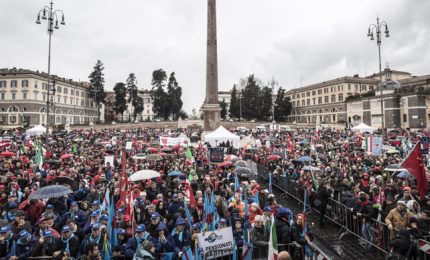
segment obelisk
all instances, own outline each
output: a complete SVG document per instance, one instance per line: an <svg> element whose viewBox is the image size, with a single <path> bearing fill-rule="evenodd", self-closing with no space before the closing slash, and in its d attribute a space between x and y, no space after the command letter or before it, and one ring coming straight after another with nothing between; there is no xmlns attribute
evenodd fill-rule
<svg viewBox="0 0 430 260"><path fill-rule="evenodd" d="M216 18L216 0L208 0L207 37L207 48L206 81L206 94L205 101L203 105L202 110L204 113L204 132L210 132L218 128L219 124L220 113L221 109L218 102L218 75L217 52L217 41Z"/></svg>

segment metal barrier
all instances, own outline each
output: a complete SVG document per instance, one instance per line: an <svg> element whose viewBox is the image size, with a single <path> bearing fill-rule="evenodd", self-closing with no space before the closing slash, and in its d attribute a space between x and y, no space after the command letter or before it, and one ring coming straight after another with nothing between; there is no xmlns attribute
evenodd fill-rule
<svg viewBox="0 0 430 260"><path fill-rule="evenodd" d="M329 199L325 216L326 219L342 228L344 232L340 236L340 240L343 235L350 234L354 235L363 240L363 244L369 244L378 250L378 254L385 255L390 252L389 242L391 236L394 236L397 230L390 231L385 223L374 219L372 219L368 222L363 222L364 218L356 215L350 208L336 200ZM303 205L305 196L307 195L306 199L308 206L305 210L309 207L313 211L320 213L319 208L314 206L314 201L317 197L317 193L309 190L305 193L305 188L296 181L287 177L277 176L272 176L272 185L283 191L290 197L298 201L299 204ZM417 246L419 255L419 259L430 259L430 236L429 236L419 242ZM269 170L259 164L258 171L259 176L265 179L269 179ZM374 241L369 241L369 234L364 234L369 231L374 233Z"/></svg>

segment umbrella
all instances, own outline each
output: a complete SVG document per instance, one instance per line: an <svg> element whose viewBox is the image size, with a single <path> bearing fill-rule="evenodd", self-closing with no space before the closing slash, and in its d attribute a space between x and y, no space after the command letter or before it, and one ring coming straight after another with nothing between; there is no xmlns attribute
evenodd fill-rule
<svg viewBox="0 0 430 260"><path fill-rule="evenodd" d="M249 167L249 163L247 161L241 160L239 160L235 162L234 165L234 166L241 167Z"/></svg>
<svg viewBox="0 0 430 260"><path fill-rule="evenodd" d="M163 152L171 152L172 150L172 148L168 147L164 147L160 150Z"/></svg>
<svg viewBox="0 0 430 260"><path fill-rule="evenodd" d="M253 172L250 168L246 167L240 167L236 169L235 170L234 172L239 175L252 175L253 173Z"/></svg>
<svg viewBox="0 0 430 260"><path fill-rule="evenodd" d="M77 189L77 185L78 183L71 178L65 176L55 177L54 182L57 184L69 185L72 190L76 190Z"/></svg>
<svg viewBox="0 0 430 260"><path fill-rule="evenodd" d="M60 162L60 160L54 159L49 159L43 162L46 162L44 163L53 164L59 164Z"/></svg>
<svg viewBox="0 0 430 260"><path fill-rule="evenodd" d="M7 157L11 157L15 155L15 153L8 151L4 151L6 152L2 152L0 155L0 156Z"/></svg>
<svg viewBox="0 0 430 260"><path fill-rule="evenodd" d="M148 155L144 158L147 160L156 161L163 160L163 157L157 154L152 154Z"/></svg>
<svg viewBox="0 0 430 260"><path fill-rule="evenodd" d="M391 149L387 151L386 154L399 154L400 152L400 151L395 149Z"/></svg>
<svg viewBox="0 0 430 260"><path fill-rule="evenodd" d="M303 156L299 158L298 161L303 163L304 162L310 162L314 161L311 157L307 156Z"/></svg>
<svg viewBox="0 0 430 260"><path fill-rule="evenodd" d="M62 159L66 159L70 158L74 156L73 154L64 154L59 158Z"/></svg>
<svg viewBox="0 0 430 260"><path fill-rule="evenodd" d="M395 172L403 171L406 170L399 165L401 164L391 164L387 166L386 167L384 170L384 171Z"/></svg>
<svg viewBox="0 0 430 260"><path fill-rule="evenodd" d="M159 153L158 154L158 155L164 157L168 155L167 153L161 152Z"/></svg>
<svg viewBox="0 0 430 260"><path fill-rule="evenodd" d="M30 195L30 199L45 199L61 197L68 194L73 193L73 191L69 188L65 186L61 185L50 185L39 189Z"/></svg>
<svg viewBox="0 0 430 260"><path fill-rule="evenodd" d="M133 159L137 160L141 159L139 160L145 159L145 157L146 155L142 153L139 153L132 157Z"/></svg>
<svg viewBox="0 0 430 260"><path fill-rule="evenodd" d="M185 174L179 171L173 171L169 173L168 172L168 176L173 177L185 175Z"/></svg>
<svg viewBox="0 0 430 260"><path fill-rule="evenodd" d="M313 166L305 166L301 169L308 171L312 171L314 172L322 170L318 168Z"/></svg>
<svg viewBox="0 0 430 260"><path fill-rule="evenodd" d="M277 155L271 155L267 157L267 160L271 161L275 161L281 159L281 156Z"/></svg>
<svg viewBox="0 0 430 260"><path fill-rule="evenodd" d="M147 148L146 151L148 153L156 153L160 151L156 148L150 147L152 148Z"/></svg>
<svg viewBox="0 0 430 260"><path fill-rule="evenodd" d="M218 163L218 167L227 167L233 165L233 162L229 161L225 161L223 162L219 164Z"/></svg>
<svg viewBox="0 0 430 260"><path fill-rule="evenodd" d="M239 160L239 158L237 156L233 155L227 155L224 159L224 161L228 161L235 162Z"/></svg>
<svg viewBox="0 0 430 260"><path fill-rule="evenodd" d="M136 172L130 176L129 180L132 181L137 181L150 179L160 177L160 173L156 171L152 170L143 170Z"/></svg>
<svg viewBox="0 0 430 260"><path fill-rule="evenodd" d="M396 175L396 177L401 178L413 178L413 176L409 171L405 170L402 171Z"/></svg>
<svg viewBox="0 0 430 260"><path fill-rule="evenodd" d="M281 151L275 151L271 154L273 155L277 155L281 157L283 157L283 155Z"/></svg>

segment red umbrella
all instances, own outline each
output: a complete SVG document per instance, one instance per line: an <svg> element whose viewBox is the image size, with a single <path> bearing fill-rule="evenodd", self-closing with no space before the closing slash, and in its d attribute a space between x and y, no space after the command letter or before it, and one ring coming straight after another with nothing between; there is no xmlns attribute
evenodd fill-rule
<svg viewBox="0 0 430 260"><path fill-rule="evenodd" d="M70 158L74 156L73 154L64 154L59 158L62 159L66 159Z"/></svg>
<svg viewBox="0 0 430 260"><path fill-rule="evenodd" d="M157 154L164 157L168 155L167 154L163 152L161 152L159 153Z"/></svg>
<svg viewBox="0 0 430 260"><path fill-rule="evenodd" d="M172 148L168 147L164 147L160 150L163 152L171 152L172 150Z"/></svg>
<svg viewBox="0 0 430 260"><path fill-rule="evenodd" d="M8 151L4 151L6 152L2 152L0 155L0 156L7 157L11 157L15 155L15 153Z"/></svg>
<svg viewBox="0 0 430 260"><path fill-rule="evenodd" d="M222 163L218 164L218 167L227 167L232 165L234 163L230 161L225 161Z"/></svg>
<svg viewBox="0 0 430 260"><path fill-rule="evenodd" d="M281 159L281 156L277 155L269 155L271 156L267 157L267 160L272 161L278 160Z"/></svg>
<svg viewBox="0 0 430 260"><path fill-rule="evenodd" d="M145 152L156 153L159 151L157 148L149 148L145 150L147 151Z"/></svg>

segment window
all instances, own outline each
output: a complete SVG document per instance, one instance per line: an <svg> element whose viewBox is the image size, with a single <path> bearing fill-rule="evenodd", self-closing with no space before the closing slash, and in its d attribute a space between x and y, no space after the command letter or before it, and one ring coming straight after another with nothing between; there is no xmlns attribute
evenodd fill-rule
<svg viewBox="0 0 430 260"><path fill-rule="evenodd" d="M5 99L5 93L1 93L0 99L3 100Z"/></svg>
<svg viewBox="0 0 430 260"><path fill-rule="evenodd" d="M80 91L76 90L76 96L79 96L79 92Z"/></svg>
<svg viewBox="0 0 430 260"><path fill-rule="evenodd" d="M57 86L57 92L60 93L62 92L62 87L61 86Z"/></svg>
<svg viewBox="0 0 430 260"><path fill-rule="evenodd" d="M348 90L351 90L351 84L348 84Z"/></svg>
<svg viewBox="0 0 430 260"><path fill-rule="evenodd" d="M22 87L28 87L28 80L22 80L22 81L21 84L22 82Z"/></svg>
<svg viewBox="0 0 430 260"><path fill-rule="evenodd" d="M59 104L61 100L61 96L57 96L57 101Z"/></svg>
<svg viewBox="0 0 430 260"><path fill-rule="evenodd" d="M39 81L35 80L34 88L37 88L38 86L38 82Z"/></svg>
<svg viewBox="0 0 430 260"><path fill-rule="evenodd" d="M369 91L373 91L374 90L374 86L373 85L369 85Z"/></svg>
<svg viewBox="0 0 430 260"><path fill-rule="evenodd" d="M75 90L71 89L71 93L69 94L74 95L74 91Z"/></svg>
<svg viewBox="0 0 430 260"><path fill-rule="evenodd" d="M73 105L73 98L70 98L70 105Z"/></svg>
<svg viewBox="0 0 430 260"><path fill-rule="evenodd" d="M324 102L327 103L329 103L329 96L325 96L324 98Z"/></svg>
<svg viewBox="0 0 430 260"><path fill-rule="evenodd" d="M81 106L84 107L84 102L85 101L81 100Z"/></svg>
<svg viewBox="0 0 430 260"><path fill-rule="evenodd" d="M310 99L307 99L307 103L306 101L308 107L309 105L310 107Z"/></svg>
<svg viewBox="0 0 430 260"><path fill-rule="evenodd" d="M307 92L306 95L308 98L310 96L310 92Z"/></svg>
<svg viewBox="0 0 430 260"><path fill-rule="evenodd" d="M33 93L34 95L34 100L37 100L38 98L38 93Z"/></svg>
<svg viewBox="0 0 430 260"><path fill-rule="evenodd" d="M42 83L42 90L47 90L47 83Z"/></svg>
<svg viewBox="0 0 430 260"><path fill-rule="evenodd" d="M11 83L11 87L15 87L16 89L17 85L17 80L12 80Z"/></svg>
<svg viewBox="0 0 430 260"><path fill-rule="evenodd" d="M322 97L319 97L318 100L318 104L322 104Z"/></svg>
<svg viewBox="0 0 430 260"><path fill-rule="evenodd" d="M27 93L23 93L23 99L27 99Z"/></svg>
<svg viewBox="0 0 430 260"><path fill-rule="evenodd" d="M363 91L367 91L367 86L365 85L363 85Z"/></svg>
<svg viewBox="0 0 430 260"><path fill-rule="evenodd" d="M316 91L312 91L312 95L316 95Z"/></svg>
<svg viewBox="0 0 430 260"><path fill-rule="evenodd" d="M407 121L407 114L403 114L403 122L406 123Z"/></svg>
<svg viewBox="0 0 430 260"><path fill-rule="evenodd" d="M313 98L313 103L311 104L315 105L316 99L317 98Z"/></svg>
<svg viewBox="0 0 430 260"><path fill-rule="evenodd" d="M16 93L12 93L12 99L15 99L16 97Z"/></svg>
<svg viewBox="0 0 430 260"><path fill-rule="evenodd" d="M302 93L301 94L302 99L304 96L305 98L305 93L304 92Z"/></svg>
<svg viewBox="0 0 430 260"><path fill-rule="evenodd" d="M82 98L85 97L85 93L83 92L81 92L81 96Z"/></svg>
<svg viewBox="0 0 430 260"><path fill-rule="evenodd" d="M343 94L339 94L338 96L338 100L339 102L343 102Z"/></svg>
<svg viewBox="0 0 430 260"><path fill-rule="evenodd" d="M47 95L43 94L43 101L46 101L46 96Z"/></svg>
<svg viewBox="0 0 430 260"><path fill-rule="evenodd" d="M64 96L63 99L64 100L64 104L67 104L67 97Z"/></svg>
<svg viewBox="0 0 430 260"><path fill-rule="evenodd" d="M336 102L336 96L335 95L331 95L331 101L332 103Z"/></svg>
<svg viewBox="0 0 430 260"><path fill-rule="evenodd" d="M302 106L305 106L305 100L302 100Z"/></svg>
<svg viewBox="0 0 430 260"><path fill-rule="evenodd" d="M64 88L63 92L64 94L68 94L68 88Z"/></svg>
<svg viewBox="0 0 430 260"><path fill-rule="evenodd" d="M318 93L319 95L322 94L322 89L318 89Z"/></svg>
<svg viewBox="0 0 430 260"><path fill-rule="evenodd" d="M0 82L0 88L6 88L7 84L7 81L3 81L5 80L1 81Z"/></svg>

